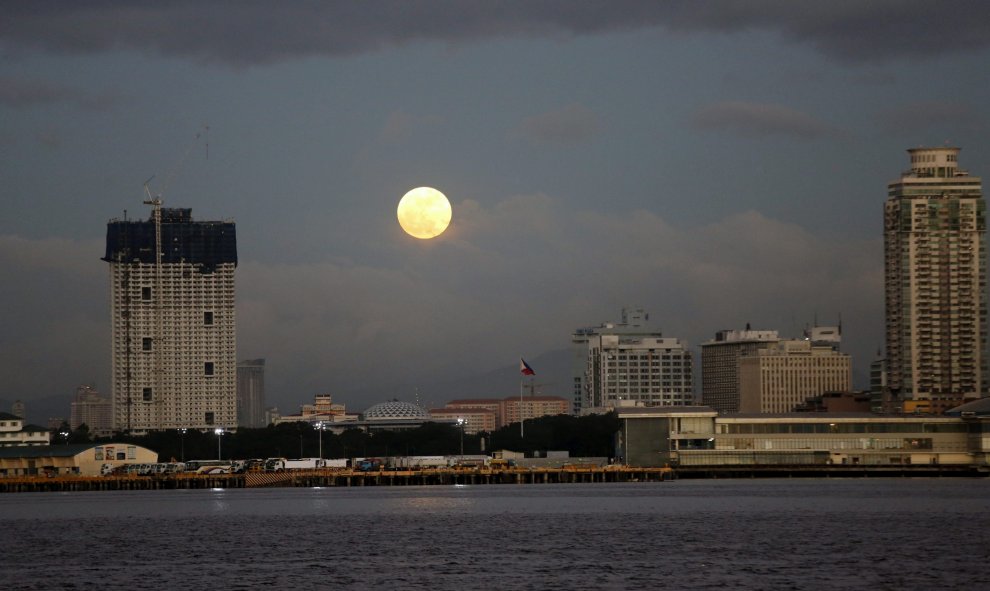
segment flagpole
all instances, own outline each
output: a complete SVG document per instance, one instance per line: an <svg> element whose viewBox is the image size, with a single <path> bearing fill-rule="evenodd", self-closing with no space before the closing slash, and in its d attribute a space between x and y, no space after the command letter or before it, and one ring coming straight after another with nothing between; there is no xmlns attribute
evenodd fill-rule
<svg viewBox="0 0 990 591"><path fill-rule="evenodd" d="M523 384L524 374L521 374L520 379L519 389L520 399L519 409L520 427L520 435L521 439L524 438L524 427L523 404Z"/></svg>

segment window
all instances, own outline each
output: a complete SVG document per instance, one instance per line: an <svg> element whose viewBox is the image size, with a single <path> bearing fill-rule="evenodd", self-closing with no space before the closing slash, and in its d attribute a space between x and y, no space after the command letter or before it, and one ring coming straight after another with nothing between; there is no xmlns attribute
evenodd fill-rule
<svg viewBox="0 0 990 591"><path fill-rule="evenodd" d="M149 301L152 299L151 294L151 287L141 287L141 299L144 301Z"/></svg>
<svg viewBox="0 0 990 591"><path fill-rule="evenodd" d="M142 351L152 351L152 345L153 339L149 337L143 337L142 340Z"/></svg>
<svg viewBox="0 0 990 591"><path fill-rule="evenodd" d="M212 412L206 412L205 415L205 423L208 425L213 425L214 423L214 413Z"/></svg>
<svg viewBox="0 0 990 591"><path fill-rule="evenodd" d="M214 374L214 362L205 362L204 367L204 374L207 376L213 376Z"/></svg>
<svg viewBox="0 0 990 591"><path fill-rule="evenodd" d="M143 401L148 402L152 401L152 387L144 387L142 390L142 397Z"/></svg>
<svg viewBox="0 0 990 591"><path fill-rule="evenodd" d="M212 326L214 323L214 313L211 311L205 311L203 317L203 322L205 326Z"/></svg>

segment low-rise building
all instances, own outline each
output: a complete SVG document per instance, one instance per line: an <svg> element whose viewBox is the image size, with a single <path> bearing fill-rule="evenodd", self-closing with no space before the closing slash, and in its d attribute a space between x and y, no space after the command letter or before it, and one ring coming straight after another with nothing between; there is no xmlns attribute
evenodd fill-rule
<svg viewBox="0 0 990 591"><path fill-rule="evenodd" d="M99 476L105 463L115 467L128 464L157 463L158 453L143 447L124 443L113 443L93 444L86 444L51 445L24 447L12 447L0 448L0 477L43 475L64 475Z"/></svg>
<svg viewBox="0 0 990 591"><path fill-rule="evenodd" d="M49 446L51 434L49 430L36 425L24 425L24 419L11 413L0 412L0 447L15 446Z"/></svg>
<svg viewBox="0 0 990 591"><path fill-rule="evenodd" d="M719 416L709 407L662 408L616 408L620 424L616 453L632 466L689 466L798 465L821 464L890 466L923 464L981 466L990 465L990 416L879 415L867 413L757 413Z"/></svg>

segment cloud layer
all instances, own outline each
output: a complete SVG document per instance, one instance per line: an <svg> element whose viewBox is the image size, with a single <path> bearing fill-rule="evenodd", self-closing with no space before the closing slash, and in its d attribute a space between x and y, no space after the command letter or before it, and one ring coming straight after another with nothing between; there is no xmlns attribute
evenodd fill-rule
<svg viewBox="0 0 990 591"><path fill-rule="evenodd" d="M7 4L0 24L0 39L8 49L39 49L64 53L83 53L124 50L240 65L262 64L303 57L352 55L417 41L460 43L500 37L549 37L590 34L657 27L672 32L739 32L756 29L775 31L792 43L810 45L827 55L852 63L904 57L924 58L985 47L990 41L986 33L990 15L990 4L976 0L961 0L935 11L930 2L911 0L883 0L871 2L845 0L817 3L796 3L783 0L642 2L637 0L617 0L606 3L577 3L561 0L490 2L465 0L348 2L298 2L276 5L260 0L136 4L125 0L89 1L44 0ZM918 42L922 39L938 39L937 43Z"/></svg>

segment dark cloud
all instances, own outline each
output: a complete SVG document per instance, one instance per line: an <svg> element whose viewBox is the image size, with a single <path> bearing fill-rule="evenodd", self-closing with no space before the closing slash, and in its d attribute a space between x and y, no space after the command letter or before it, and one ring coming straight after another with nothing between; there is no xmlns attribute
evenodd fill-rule
<svg viewBox="0 0 990 591"><path fill-rule="evenodd" d="M817 119L805 113L779 105L730 101L718 103L700 108L693 114L692 123L698 129L727 132L747 137L786 136L809 139L838 134L837 130Z"/></svg>
<svg viewBox="0 0 990 591"><path fill-rule="evenodd" d="M18 77L0 77L0 105L16 108L28 108L53 104L67 103L88 110L104 110L117 102L117 98L111 94L93 95L79 88L53 83L38 79Z"/></svg>
<svg viewBox="0 0 990 591"><path fill-rule="evenodd" d="M577 3L566 0L507 0L496 4L478 0L335 2L305 1L275 4L260 0L232 0L137 3L125 0L81 1L40 0L33 2L6 2L0 27L0 40L11 50L27 48L69 53L127 50L243 65L257 64L315 55L342 56L423 40L457 43L502 36L546 37L659 27L672 31L732 33L756 29L774 31L793 43L811 45L826 54L849 63L904 57L931 57L988 46L989 2L962 0L934 9L932 2L909 0L794 2L786 0L644 2L640 0Z"/></svg>
<svg viewBox="0 0 990 591"><path fill-rule="evenodd" d="M580 104L570 104L554 110L529 117L523 120L516 132L521 135L535 142L571 145L588 141L597 135L602 131L603 126L598 116L588 108Z"/></svg>

